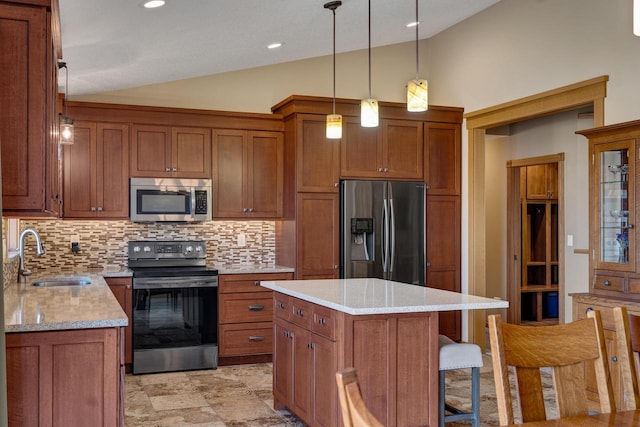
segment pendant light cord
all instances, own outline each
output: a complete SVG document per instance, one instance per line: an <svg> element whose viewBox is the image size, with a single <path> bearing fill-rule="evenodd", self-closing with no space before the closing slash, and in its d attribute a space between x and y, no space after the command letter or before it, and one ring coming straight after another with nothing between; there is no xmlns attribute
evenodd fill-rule
<svg viewBox="0 0 640 427"><path fill-rule="evenodd" d="M369 93L369 99L371 99L371 0L369 0L368 5L368 67L369 87L368 85Z"/></svg>
<svg viewBox="0 0 640 427"><path fill-rule="evenodd" d="M336 17L335 8L332 9L333 15L333 113L335 116L335 108L336 100L335 102L336 84Z"/></svg>
<svg viewBox="0 0 640 427"><path fill-rule="evenodd" d="M419 33L418 6L418 1L420 0L416 0L416 31L416 80L420 79L419 78L419 51L418 47L419 39Z"/></svg>

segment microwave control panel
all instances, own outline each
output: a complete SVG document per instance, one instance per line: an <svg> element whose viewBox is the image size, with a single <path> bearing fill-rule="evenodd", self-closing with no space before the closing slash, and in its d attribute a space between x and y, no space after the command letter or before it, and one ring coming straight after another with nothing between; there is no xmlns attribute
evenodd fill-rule
<svg viewBox="0 0 640 427"><path fill-rule="evenodd" d="M195 190L195 214L207 214L208 207L207 204L207 190Z"/></svg>

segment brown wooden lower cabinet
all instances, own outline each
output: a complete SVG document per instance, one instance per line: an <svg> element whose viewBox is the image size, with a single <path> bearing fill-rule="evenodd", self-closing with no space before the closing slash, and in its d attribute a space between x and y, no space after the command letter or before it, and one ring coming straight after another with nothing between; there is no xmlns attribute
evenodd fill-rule
<svg viewBox="0 0 640 427"><path fill-rule="evenodd" d="M124 385L121 373L123 364L120 349L120 328L87 329L6 334L6 359L9 425L25 427L36 426L80 426L84 425L123 426Z"/></svg>
<svg viewBox="0 0 640 427"><path fill-rule="evenodd" d="M616 336L613 312L614 307L625 306L630 314L640 315L640 303L620 299L599 297L584 293L586 294L572 294L573 300L573 320L579 320L587 317L587 312L591 310L600 310L603 325L605 342L609 363L610 374L617 408L623 407L622 402L623 394L621 374L618 361L618 351L616 341ZM586 371L587 387L587 393L590 403L590 409L595 410L600 410L599 401L595 373L593 367L589 366Z"/></svg>
<svg viewBox="0 0 640 427"><path fill-rule="evenodd" d="M113 294L121 306L128 319L128 326L124 327L124 351L125 363L130 367L132 363L132 309L132 277L105 277L105 280Z"/></svg>
<svg viewBox="0 0 640 427"><path fill-rule="evenodd" d="M274 345L273 378L274 407L278 409L286 408L310 426L342 426L335 379L335 371L351 366L356 368L363 397L370 411L386 426L437 425L438 322L436 313L413 313L366 315L351 315L275 292L274 297Z"/></svg>

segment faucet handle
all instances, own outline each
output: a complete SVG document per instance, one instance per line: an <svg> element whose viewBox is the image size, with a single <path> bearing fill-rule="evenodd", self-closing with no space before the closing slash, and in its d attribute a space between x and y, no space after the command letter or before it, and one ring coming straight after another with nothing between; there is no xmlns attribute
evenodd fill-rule
<svg viewBox="0 0 640 427"><path fill-rule="evenodd" d="M24 270L20 270L19 273L22 276L29 276L33 274L31 270L27 269L22 269Z"/></svg>

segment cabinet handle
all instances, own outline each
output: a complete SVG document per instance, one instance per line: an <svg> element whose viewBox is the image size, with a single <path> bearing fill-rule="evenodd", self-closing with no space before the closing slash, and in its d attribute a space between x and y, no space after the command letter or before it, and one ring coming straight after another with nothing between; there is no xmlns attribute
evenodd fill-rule
<svg viewBox="0 0 640 427"><path fill-rule="evenodd" d="M172 170L168 167L166 167L165 170L166 172L170 172Z"/></svg>
<svg viewBox="0 0 640 427"><path fill-rule="evenodd" d="M249 208L249 212L252 213L254 212L254 209L253 208Z"/></svg>
<svg viewBox="0 0 640 427"><path fill-rule="evenodd" d="M261 281L255 280L254 282L254 286L259 286L260 282Z"/></svg>
<svg viewBox="0 0 640 427"><path fill-rule="evenodd" d="M284 336L288 338L290 337L290 333L288 331L284 331L283 334Z"/></svg>
<svg viewBox="0 0 640 427"><path fill-rule="evenodd" d="M249 210L247 208L243 208L243 213L245 213Z"/></svg>
<svg viewBox="0 0 640 427"><path fill-rule="evenodd" d="M388 168L384 168L384 172L388 172L390 170Z"/></svg>
<svg viewBox="0 0 640 427"><path fill-rule="evenodd" d="M589 307L585 309L585 313L587 313L591 311L593 311L595 310L591 307Z"/></svg>
<svg viewBox="0 0 640 427"><path fill-rule="evenodd" d="M378 172L383 172L383 168L378 168Z"/></svg>
<svg viewBox="0 0 640 427"><path fill-rule="evenodd" d="M103 211L103 207L98 207L97 210L98 211L100 212Z"/></svg>
<svg viewBox="0 0 640 427"><path fill-rule="evenodd" d="M337 181L335 184L334 182L334 187L337 187L335 188L339 187L339 183Z"/></svg>
<svg viewBox="0 0 640 427"><path fill-rule="evenodd" d="M606 279L603 283L604 286L607 287L611 285L611 283L607 280Z"/></svg>
<svg viewBox="0 0 640 427"><path fill-rule="evenodd" d="M628 229L632 229L634 228L633 224L629 224L625 227Z"/></svg>
<svg viewBox="0 0 640 427"><path fill-rule="evenodd" d="M176 166L175 168L174 166L172 169L172 172L176 172L177 170Z"/></svg>
<svg viewBox="0 0 640 427"><path fill-rule="evenodd" d="M326 320L324 318L320 318L319 317L318 322L320 325L324 325L326 324Z"/></svg>
<svg viewBox="0 0 640 427"><path fill-rule="evenodd" d="M279 302L277 305L278 308L282 309L286 308L285 307L284 303Z"/></svg>
<svg viewBox="0 0 640 427"><path fill-rule="evenodd" d="M133 287L131 285L127 285L126 284L125 289L130 289Z"/></svg>
<svg viewBox="0 0 640 427"><path fill-rule="evenodd" d="M339 269L340 266L337 264L333 266L335 270L336 269Z"/></svg>
<svg viewBox="0 0 640 427"><path fill-rule="evenodd" d="M261 311L265 308L264 307L263 305L250 305L249 307L248 305L248 310L253 311Z"/></svg>
<svg viewBox="0 0 640 427"><path fill-rule="evenodd" d="M307 344L307 348L311 349L315 349L315 344L312 342L311 342Z"/></svg>
<svg viewBox="0 0 640 427"><path fill-rule="evenodd" d="M614 362L617 362L618 360L617 356L614 356L610 359Z"/></svg>
<svg viewBox="0 0 640 427"><path fill-rule="evenodd" d="M95 207L91 207L90 209L93 213L94 211L95 213L96 209Z"/></svg>
<svg viewBox="0 0 640 427"><path fill-rule="evenodd" d="M303 317L304 316L303 311L304 310L299 309L297 310L296 311L296 315L301 316L299 317Z"/></svg>
<svg viewBox="0 0 640 427"><path fill-rule="evenodd" d="M264 341L264 336L249 336L249 341L256 342Z"/></svg>

